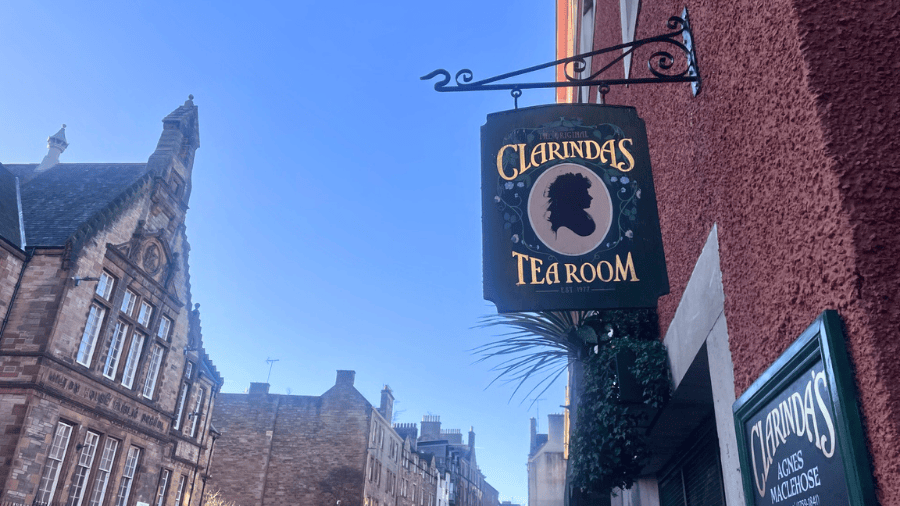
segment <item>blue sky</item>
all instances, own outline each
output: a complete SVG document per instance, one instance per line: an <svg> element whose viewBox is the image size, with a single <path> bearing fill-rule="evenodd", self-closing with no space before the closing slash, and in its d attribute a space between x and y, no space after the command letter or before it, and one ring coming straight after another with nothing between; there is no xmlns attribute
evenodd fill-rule
<svg viewBox="0 0 900 506"><path fill-rule="evenodd" d="M333 385L336 369L355 369L357 388L374 404L384 383L394 389L399 422L418 422L424 414L440 415L444 428L476 429L479 465L505 501L525 502L529 418L537 413L520 395L508 403L513 387L492 385L489 364L474 364L470 349L493 338L496 332L472 329L479 317L495 311L481 296L480 128L487 113L513 108L509 93L438 93L417 78L437 68L471 68L478 79L554 59L554 3L550 1L362 2L16 2L3 0L0 11L0 163L38 163L46 153L46 138L66 123L69 146L61 162L144 162L153 151L161 131L161 119L193 94L200 111L201 147L196 156L188 223L193 301L200 303L206 348L226 380L224 392L242 392L251 381L266 381L268 358L277 359L271 374L272 393L319 395ZM560 380L540 402L541 429L547 413L560 412L564 386ZM552 90L526 91L520 106L553 102Z"/></svg>

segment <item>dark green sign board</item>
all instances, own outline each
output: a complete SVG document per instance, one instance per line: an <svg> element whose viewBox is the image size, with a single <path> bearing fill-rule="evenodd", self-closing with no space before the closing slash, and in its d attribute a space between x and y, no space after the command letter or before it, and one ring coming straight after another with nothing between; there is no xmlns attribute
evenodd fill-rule
<svg viewBox="0 0 900 506"><path fill-rule="evenodd" d="M850 363L846 353L840 317L833 311L825 311L733 405L745 498L747 506L864 506L876 504L864 436L861 427Z"/></svg>
<svg viewBox="0 0 900 506"><path fill-rule="evenodd" d="M482 128L482 163L484 298L495 303L499 312L640 307L656 307L658 297L669 292L645 127L633 107L580 104L563 104L519 109L491 114Z"/></svg>

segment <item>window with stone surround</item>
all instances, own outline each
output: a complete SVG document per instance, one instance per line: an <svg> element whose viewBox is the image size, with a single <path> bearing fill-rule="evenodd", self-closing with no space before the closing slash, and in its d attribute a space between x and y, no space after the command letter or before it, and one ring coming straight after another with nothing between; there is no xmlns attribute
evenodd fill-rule
<svg viewBox="0 0 900 506"><path fill-rule="evenodd" d="M115 283L115 278L107 272L103 271L97 284L95 290L96 294L109 302L113 291Z"/></svg>
<svg viewBox="0 0 900 506"><path fill-rule="evenodd" d="M95 303L91 305L88 316L77 354L76 361L80 364L90 368L91 362L96 343L103 321L106 309Z"/></svg>
<svg viewBox="0 0 900 506"><path fill-rule="evenodd" d="M121 306L120 307L120 312L130 317L132 315L137 299L137 294L129 289L126 289Z"/></svg>
<svg viewBox="0 0 900 506"><path fill-rule="evenodd" d="M140 309L138 317L138 323L145 327L149 327L151 318L153 311L153 306L146 301L142 301L140 305Z"/></svg>
<svg viewBox="0 0 900 506"><path fill-rule="evenodd" d="M115 461L119 441L115 439L107 437L105 441L93 486L90 500L87 506L100 506L103 504L107 489L110 475Z"/></svg>
<svg viewBox="0 0 900 506"><path fill-rule="evenodd" d="M100 438L100 435L91 431L87 431L83 443L80 447L76 468L72 478L66 506L80 506L83 499L93 465Z"/></svg>
<svg viewBox="0 0 900 506"><path fill-rule="evenodd" d="M199 387L194 407L194 409L190 414L192 422L190 433L190 437L196 437L198 428L202 417L202 406L205 394L205 390Z"/></svg>
<svg viewBox="0 0 900 506"><path fill-rule="evenodd" d="M179 478L178 486L175 499L175 506L181 506L184 501L185 495L184 493L186 488L187 477L182 474Z"/></svg>
<svg viewBox="0 0 900 506"><path fill-rule="evenodd" d="M35 500L35 504L49 504L54 496L56 489L62 464L66 454L73 426L70 424L60 421L57 425L51 445L47 460L39 482L38 491Z"/></svg>
<svg viewBox="0 0 900 506"><path fill-rule="evenodd" d="M133 445L129 450L125 463L122 476L116 498L115 506L127 506L139 460L141 449Z"/></svg>
<svg viewBox="0 0 900 506"><path fill-rule="evenodd" d="M110 379L115 380L122 352L127 336L129 329L129 325L119 320L111 337L110 343L105 363L103 369L103 375Z"/></svg>
<svg viewBox="0 0 900 506"><path fill-rule="evenodd" d="M163 348L158 344L153 344L149 355L147 371L142 392L143 396L148 399L153 399L163 355Z"/></svg>
<svg viewBox="0 0 900 506"><path fill-rule="evenodd" d="M180 430L187 396L189 388L189 384L183 382L178 397L172 425L172 430Z"/></svg>
<svg viewBox="0 0 900 506"><path fill-rule="evenodd" d="M132 389L142 348L146 337L141 332L134 332L132 335L129 351L123 373L122 384L125 388Z"/></svg>
<svg viewBox="0 0 900 506"><path fill-rule="evenodd" d="M157 337L165 341L170 342L170 333L172 326L172 319L164 315L160 320L159 326L157 330Z"/></svg>
<svg viewBox="0 0 900 506"><path fill-rule="evenodd" d="M170 474L169 470L163 468L160 472L155 502L155 506L164 506L169 483Z"/></svg>

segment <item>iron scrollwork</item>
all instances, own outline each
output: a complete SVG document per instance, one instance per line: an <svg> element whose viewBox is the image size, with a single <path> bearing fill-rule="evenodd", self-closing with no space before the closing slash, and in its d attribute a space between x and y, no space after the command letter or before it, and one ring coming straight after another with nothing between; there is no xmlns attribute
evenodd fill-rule
<svg viewBox="0 0 900 506"><path fill-rule="evenodd" d="M434 90L441 92L509 90L516 101L525 89L597 86L603 96L615 85L691 82L694 95L698 95L701 83L688 13L685 9L681 17L671 16L666 24L670 32L593 51L480 80L474 82L474 73L469 69L462 69L453 76L446 69L438 69L420 78L425 81L440 77L434 84ZM646 63L651 77L623 78L610 78L602 77L604 73L638 49L651 44L662 44L662 48L652 53ZM516 77L546 69L562 67L565 80L546 82L503 82ZM585 77L584 73L588 68L588 58L617 51L621 53L598 70ZM680 60L678 56L684 57L684 65L676 65Z"/></svg>

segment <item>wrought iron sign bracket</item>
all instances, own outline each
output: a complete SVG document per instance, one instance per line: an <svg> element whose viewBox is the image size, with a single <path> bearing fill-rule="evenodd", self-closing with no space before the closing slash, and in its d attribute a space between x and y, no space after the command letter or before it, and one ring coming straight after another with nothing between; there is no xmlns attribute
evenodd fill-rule
<svg viewBox="0 0 900 506"><path fill-rule="evenodd" d="M474 75L470 69L462 69L455 74L455 84L451 84L451 73L444 69L438 69L420 78L427 81L440 76L440 80L434 83L434 89L439 92L509 90L518 107L517 100L525 89L597 86L601 104L605 102L604 98L611 86L635 84L677 83L690 82L694 96L699 95L701 82L688 12L685 7L681 17L671 16L666 25L670 32L561 59L473 82ZM653 77L627 78L620 79L604 77L605 73L637 49L655 43L661 47L650 55L646 64ZM502 82L530 73L561 66L565 80L548 82ZM597 71L585 76L586 70L589 74L587 58L617 51L621 53Z"/></svg>

